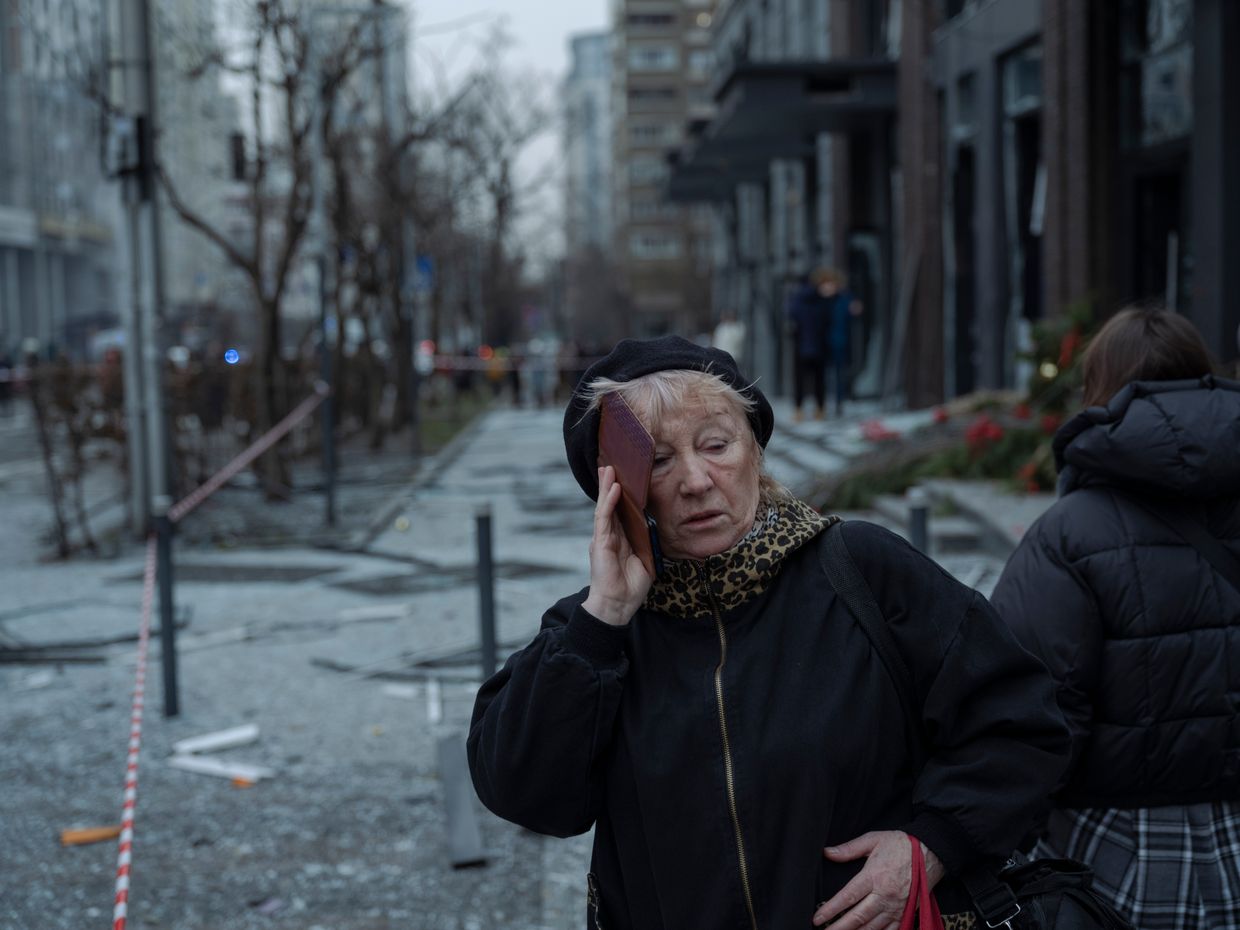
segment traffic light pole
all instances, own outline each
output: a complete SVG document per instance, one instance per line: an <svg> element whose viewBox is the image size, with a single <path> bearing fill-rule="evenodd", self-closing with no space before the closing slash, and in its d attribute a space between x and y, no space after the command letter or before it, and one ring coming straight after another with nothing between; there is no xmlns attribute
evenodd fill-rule
<svg viewBox="0 0 1240 930"><path fill-rule="evenodd" d="M124 109L135 130L136 158L123 170L125 203L128 219L132 298L141 346L127 346L127 351L140 353L145 446L147 513L157 519L166 511L170 490L163 378L163 350L160 330L163 320L163 305L156 169L156 121L155 66L150 38L152 22L149 0L118 0L119 47ZM161 561L159 572L161 633L166 637L164 651L165 715L174 717L178 712L174 653L170 647L174 622L170 533L165 532L166 558Z"/></svg>

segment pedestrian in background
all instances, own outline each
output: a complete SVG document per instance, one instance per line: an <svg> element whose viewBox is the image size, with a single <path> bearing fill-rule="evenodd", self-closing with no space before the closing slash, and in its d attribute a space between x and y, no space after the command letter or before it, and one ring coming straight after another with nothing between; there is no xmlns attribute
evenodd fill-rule
<svg viewBox="0 0 1240 930"><path fill-rule="evenodd" d="M538 636L480 688L467 746L478 797L497 814L540 833L564 837L594 829L592 865L587 877L589 926L620 930L708 930L824 926L881 929L898 925L910 896L917 857L951 927L972 927L971 903L955 877L975 864L1001 862L1033 824L1065 761L1066 735L1046 671L1019 646L983 597L960 584L902 540L872 524L823 517L764 474L761 455L774 427L770 404L728 354L672 336L648 341L625 340L584 374L566 410L563 430L570 468L595 505L588 587L548 608ZM613 467L598 467L599 407L619 397L653 437L653 469L645 496L663 558L654 578L624 535L617 510L622 495ZM838 558L844 544L908 667L919 720L906 713L892 675L828 578L825 559Z"/></svg>
<svg viewBox="0 0 1240 930"><path fill-rule="evenodd" d="M1072 762L1037 853L1083 860L1096 870L1095 886L1140 930L1240 930L1240 383L1212 377L1210 356L1200 336L1185 318L1163 310L1132 308L1119 313L1102 328L1083 355L1084 409L1058 431L1053 446L1060 473L1058 501L1032 526L1007 564L991 600L1024 645L1045 662L1057 682L1059 702L1072 731Z"/></svg>
<svg viewBox="0 0 1240 930"><path fill-rule="evenodd" d="M852 318L862 312L862 306L845 287L845 277L835 269L821 267L814 270L792 296L787 312L794 331L795 360L794 385L795 421L802 420L802 406L809 386L816 405L815 419L821 420L825 418L826 371L828 363L834 372L835 410L837 416L842 414L844 398L849 395Z"/></svg>
<svg viewBox="0 0 1240 930"><path fill-rule="evenodd" d="M742 367L746 366L745 351L745 345L747 330L746 324L738 320L736 312L730 309L726 309L721 313L720 318L712 334L711 342L714 347L722 350L732 356L738 366Z"/></svg>
<svg viewBox="0 0 1240 930"><path fill-rule="evenodd" d="M0 354L0 415L7 417L11 415L12 409L12 400L14 389L15 374L11 360L7 354Z"/></svg>
<svg viewBox="0 0 1240 930"><path fill-rule="evenodd" d="M814 276L818 297L828 304L828 316L830 321L828 355L834 378L834 409L837 416L842 415L844 399L851 398L852 321L863 312L863 306L846 287L846 277L836 269L820 269Z"/></svg>

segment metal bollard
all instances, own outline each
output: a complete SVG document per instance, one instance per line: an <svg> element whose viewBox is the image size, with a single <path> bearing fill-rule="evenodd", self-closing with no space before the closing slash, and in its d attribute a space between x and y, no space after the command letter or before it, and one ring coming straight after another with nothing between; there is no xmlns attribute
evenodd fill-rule
<svg viewBox="0 0 1240 930"><path fill-rule="evenodd" d="M175 640L175 615L173 591L172 543L173 525L168 515L172 500L164 494L154 497L152 505L156 536L157 574L159 588L161 653L163 680L164 716L174 717L179 715L177 663Z"/></svg>
<svg viewBox="0 0 1240 930"><path fill-rule="evenodd" d="M929 500L925 490L916 486L908 489L905 496L909 506L909 523L910 543L923 554L929 555Z"/></svg>
<svg viewBox="0 0 1240 930"><path fill-rule="evenodd" d="M483 678L489 678L496 670L496 637L494 595L494 571L492 553L491 509L488 503L479 507L476 512L476 525L478 560L478 574L480 614L480 661Z"/></svg>

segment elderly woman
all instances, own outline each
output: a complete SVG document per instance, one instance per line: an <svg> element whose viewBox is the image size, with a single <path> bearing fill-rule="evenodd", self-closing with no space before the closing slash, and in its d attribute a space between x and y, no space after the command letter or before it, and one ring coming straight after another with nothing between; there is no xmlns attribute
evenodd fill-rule
<svg viewBox="0 0 1240 930"><path fill-rule="evenodd" d="M1047 674L1011 637L982 597L959 584L893 534L863 522L844 525L844 539L912 672L921 721L908 720L892 677L824 574L820 540L833 522L793 498L762 472L762 453L774 426L771 406L726 353L669 337L645 342L626 340L584 374L565 413L564 435L572 472L596 505L590 555L590 586L550 607L537 637L481 688L467 747L478 796L498 815L541 833L563 837L596 829L588 885L588 927L633 930L795 927L833 923L844 930L898 927L913 876L911 835L921 842L930 884L979 862L1001 861L1030 828L1063 766L1067 738ZM597 468L599 399L614 391L629 404L656 440L648 499L665 562L659 578L651 578L622 533L616 511L621 492L610 467ZM967 912L963 890L949 878L935 890L945 914ZM914 760L909 729L926 742Z"/></svg>

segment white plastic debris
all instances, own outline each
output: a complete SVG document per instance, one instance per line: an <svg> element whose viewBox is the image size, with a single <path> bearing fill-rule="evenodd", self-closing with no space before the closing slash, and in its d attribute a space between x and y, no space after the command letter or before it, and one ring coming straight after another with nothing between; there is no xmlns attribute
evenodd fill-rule
<svg viewBox="0 0 1240 930"><path fill-rule="evenodd" d="M260 730L256 724L243 725L178 741L173 746L174 755L188 755L221 750L257 742Z"/></svg>

